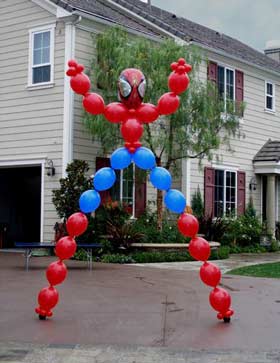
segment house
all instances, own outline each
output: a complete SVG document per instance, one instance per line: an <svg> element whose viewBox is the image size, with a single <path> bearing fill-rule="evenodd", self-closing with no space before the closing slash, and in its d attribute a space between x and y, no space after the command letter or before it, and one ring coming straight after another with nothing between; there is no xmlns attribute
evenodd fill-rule
<svg viewBox="0 0 280 363"><path fill-rule="evenodd" d="M274 225L279 215L279 112L280 108L279 87L280 76L279 47L270 44L265 55L232 38L137 0L10 0L0 2L1 23L0 28L0 93L0 240L0 248L10 246L13 241L48 241L53 239L53 226L58 219L52 201L52 190L59 186L59 179L64 175L67 163L74 159L82 159L88 161L93 172L107 162L100 154L100 144L92 142L81 121L82 111L80 98L74 95L69 86L69 79L65 75L68 59L75 58L88 68L92 59L96 56L91 34L97 34L116 24L124 26L130 34L142 36L155 41L166 35L186 44L194 43L203 50L210 62L204 61L200 71L201 80L210 79L217 84L222 96L246 102L246 109L240 122L246 139L232 139L234 155L223 147L217 151L219 162L203 160L204 173L200 169L196 160L182 160L182 176L179 187L187 196L188 201L199 185L204 194L206 207L215 217L228 210L236 209L242 214L250 195L259 214L270 221L270 229L274 229ZM142 212L147 200L155 196L152 187L142 183L134 185L133 173L120 174L121 186L117 196L131 204L134 216Z"/></svg>

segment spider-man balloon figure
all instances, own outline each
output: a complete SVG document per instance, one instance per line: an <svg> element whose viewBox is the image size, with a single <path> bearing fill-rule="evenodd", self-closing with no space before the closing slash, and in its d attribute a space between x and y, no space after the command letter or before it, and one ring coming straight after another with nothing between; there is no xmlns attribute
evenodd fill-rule
<svg viewBox="0 0 280 363"><path fill-rule="evenodd" d="M168 115L174 113L179 106L180 102L178 95L186 90L189 84L189 79L187 73L191 71L192 67L186 63L181 57L178 61L171 64L172 72L168 79L168 85L171 92L166 93L161 96L156 107L152 104L142 102L144 97L146 84L145 77L141 71L137 69L131 68L124 70L121 74L118 81L118 94L120 102L109 103L106 107L103 99L99 94L89 92L91 84L89 78L83 73L84 67L73 60L68 61L69 68L66 74L71 77L70 85L75 92L84 96L83 101L84 108L90 113L94 115L103 114L107 120L113 123L121 123L121 132L125 142L125 146L130 153L134 153L137 148L141 146L140 139L143 133L143 124L153 122L161 115Z"/></svg>
<svg viewBox="0 0 280 363"><path fill-rule="evenodd" d="M171 64L172 72L168 79L169 92L162 95L159 100L157 106L142 102L144 97L146 84L145 77L141 71L133 68L127 69L122 72L118 81L118 93L120 102L111 103L106 106L101 96L95 93L90 93L90 79L83 73L84 67L73 60L68 62L69 68L66 74L71 77L70 85L76 93L83 95L83 106L92 115L103 114L107 120L113 123L121 123L121 132L125 142L125 146L114 151L110 159L111 167L105 167L97 171L93 179L93 188L82 193L79 200L80 212L72 214L68 219L66 225L68 234L57 242L55 251L59 261L52 263L48 268L46 274L50 286L42 289L39 293L36 311L40 319L44 320L52 315L52 310L58 302L58 293L54 286L64 281L68 270L62 261L73 256L76 250L75 238L83 233L87 228L88 222L86 213L91 213L99 207L101 200L99 192L110 189L116 181L116 175L115 170L121 170L129 166L132 161L139 168L150 171L150 182L156 188L165 192L164 199L165 206L174 213L179 213L178 228L183 235L190 238L189 249L190 255L195 259L203 262L200 272L201 281L214 288L209 297L211 306L218 312L217 317L229 323L234 311L230 309L231 297L227 291L216 286L220 283L221 272L218 266L207 262L210 255L210 247L208 242L202 238L197 236L199 225L197 219L186 211L186 199L182 192L172 188L172 177L167 169L156 166L156 159L151 150L141 146L140 139L143 133L143 124L153 122L161 115L168 115L174 113L179 106L180 101L178 95L186 90L189 84L189 79L187 73L191 71L191 66L187 64L181 57L177 62Z"/></svg>

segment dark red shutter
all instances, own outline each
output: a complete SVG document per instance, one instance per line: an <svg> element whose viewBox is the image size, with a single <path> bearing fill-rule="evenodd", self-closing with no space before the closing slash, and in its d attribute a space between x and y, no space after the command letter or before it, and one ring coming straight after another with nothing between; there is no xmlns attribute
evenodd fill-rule
<svg viewBox="0 0 280 363"><path fill-rule="evenodd" d="M240 116L243 116L243 113L241 108L240 105L243 102L244 98L244 75L242 71L236 70L235 73L235 96L237 111Z"/></svg>
<svg viewBox="0 0 280 363"><path fill-rule="evenodd" d="M96 157L96 171L104 167L110 167L110 159L105 157ZM110 194L109 190L105 190L107 191L103 191L99 192L99 193L101 197L101 204L103 204L110 199Z"/></svg>
<svg viewBox="0 0 280 363"><path fill-rule="evenodd" d="M146 206L146 176L145 172L142 171L136 167L135 168L135 217L139 218L138 217L145 212Z"/></svg>
<svg viewBox="0 0 280 363"><path fill-rule="evenodd" d="M238 171L237 174L237 214L240 215L244 214L245 210L245 206L246 190L246 173L242 171Z"/></svg>
<svg viewBox="0 0 280 363"><path fill-rule="evenodd" d="M217 68L217 63L211 62L209 62L208 65L208 80L212 81L217 84L217 72L218 66Z"/></svg>
<svg viewBox="0 0 280 363"><path fill-rule="evenodd" d="M204 172L204 202L205 218L209 218L214 216L214 198L215 178L215 172L214 168L209 167L205 167Z"/></svg>

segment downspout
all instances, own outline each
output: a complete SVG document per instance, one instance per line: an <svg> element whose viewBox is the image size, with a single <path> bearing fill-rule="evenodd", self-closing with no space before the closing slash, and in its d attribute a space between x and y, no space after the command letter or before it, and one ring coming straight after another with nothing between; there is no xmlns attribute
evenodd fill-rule
<svg viewBox="0 0 280 363"><path fill-rule="evenodd" d="M73 159L73 133L74 111L74 95L71 89L69 77L66 76L66 71L68 68L67 64L68 60L73 59L75 54L75 28L77 24L81 21L82 17L79 16L74 20L70 18L69 20L65 19L65 49L64 84L64 103L63 126L63 141L62 164L62 177L66 177L66 170L67 166Z"/></svg>

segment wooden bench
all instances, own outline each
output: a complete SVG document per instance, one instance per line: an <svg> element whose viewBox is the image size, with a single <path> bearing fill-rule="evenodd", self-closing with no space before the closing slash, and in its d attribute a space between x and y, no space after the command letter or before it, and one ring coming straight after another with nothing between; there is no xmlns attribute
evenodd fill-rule
<svg viewBox="0 0 280 363"><path fill-rule="evenodd" d="M32 256L32 253L34 249L40 249L42 248L51 250L55 248L55 243L45 242L15 242L15 247L20 249L24 249L25 251L24 255L25 257L25 268L27 272L29 268L29 261ZM101 248L101 244L77 243L77 249L82 249L85 251L87 259L87 263L88 269L92 270L92 250L94 249Z"/></svg>

